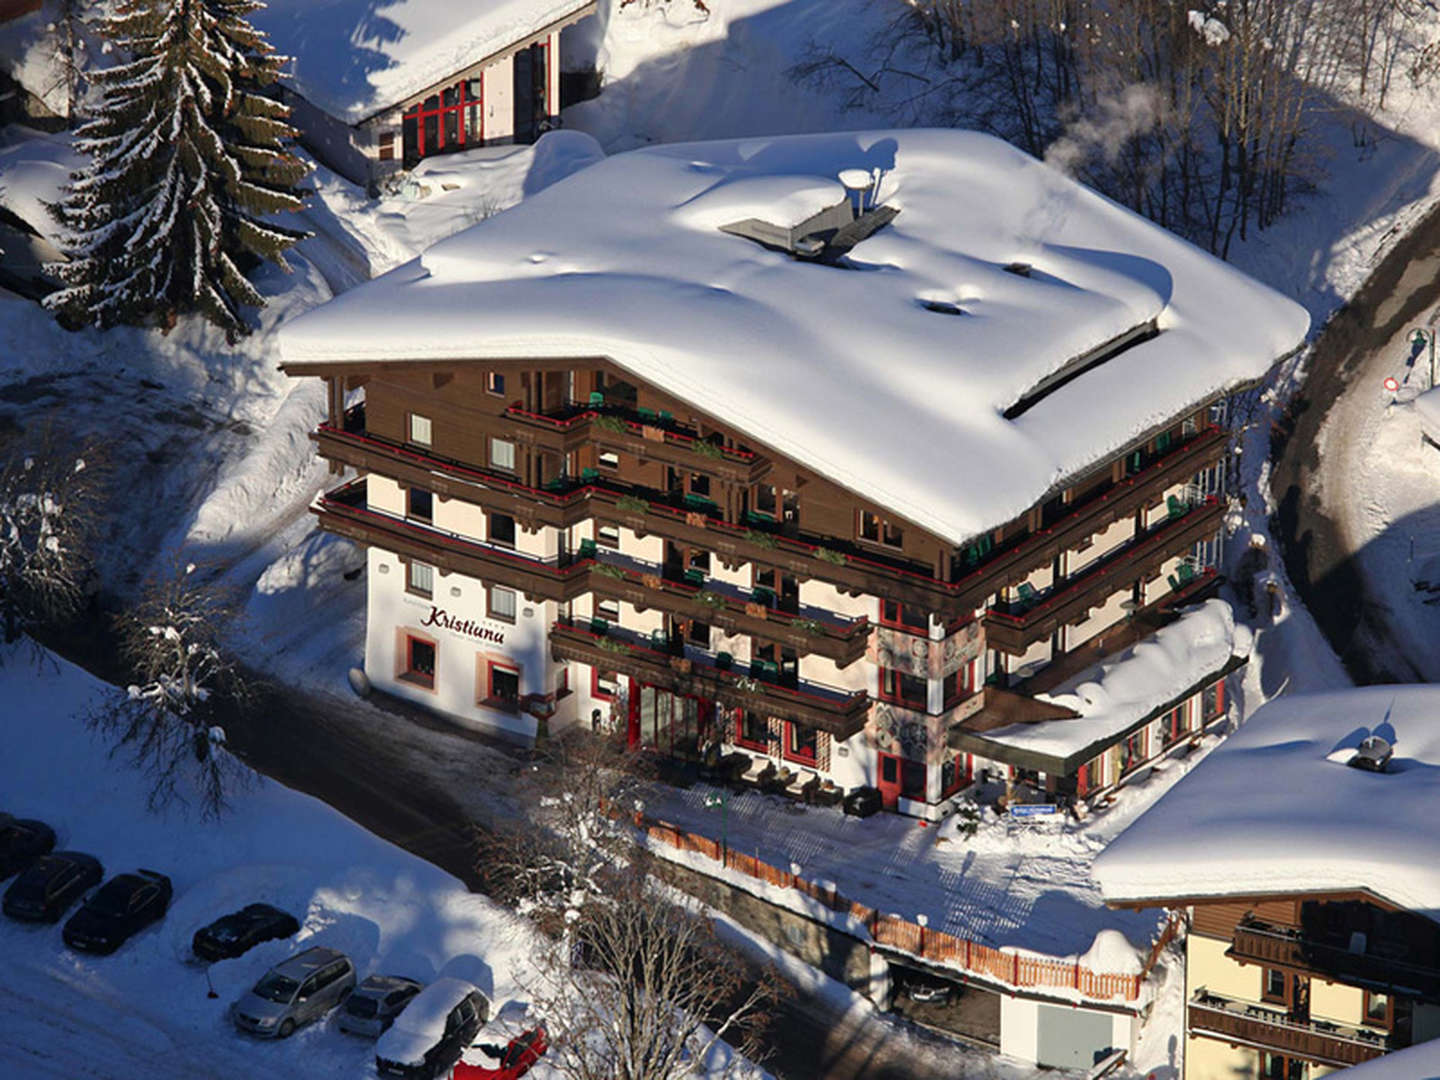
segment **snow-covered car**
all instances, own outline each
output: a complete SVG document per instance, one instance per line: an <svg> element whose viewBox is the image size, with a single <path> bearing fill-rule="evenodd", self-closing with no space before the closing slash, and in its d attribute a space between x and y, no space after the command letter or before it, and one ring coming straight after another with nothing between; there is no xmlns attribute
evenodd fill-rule
<svg viewBox="0 0 1440 1080"><path fill-rule="evenodd" d="M542 1024L521 1032L502 1047L486 1045L479 1048L490 1057L499 1059L494 1066L462 1061L455 1066L452 1080L516 1080L526 1074L530 1069L548 1050L548 1034Z"/></svg>
<svg viewBox="0 0 1440 1080"><path fill-rule="evenodd" d="M132 873L119 874L100 887L65 924L62 935L67 946L82 951L106 954L113 952L133 935L165 915L173 893L171 881L167 876L151 870L140 869Z"/></svg>
<svg viewBox="0 0 1440 1080"><path fill-rule="evenodd" d="M103 877L103 866L95 857L79 852L65 851L44 855L29 866L10 884L4 896L3 909L7 917L27 921L56 922L74 902L90 889L99 884Z"/></svg>
<svg viewBox="0 0 1440 1080"><path fill-rule="evenodd" d="M44 823L33 819L18 819L6 814L0 814L0 880L22 870L40 856L49 853L54 847L56 838L53 829Z"/></svg>
<svg viewBox="0 0 1440 1080"><path fill-rule="evenodd" d="M238 911L226 915L197 931L192 940L192 951L198 959L211 962L240 956L254 946L268 940L292 936L299 931L298 921L290 914L265 903L252 903Z"/></svg>
<svg viewBox="0 0 1440 1080"><path fill-rule="evenodd" d="M446 1075L459 1060L490 1016L490 1003L487 997L471 983L454 977L442 977L431 983L406 1006L376 1045L376 1068L381 1076L397 1076L412 1080L431 1080Z"/></svg>
<svg viewBox="0 0 1440 1080"><path fill-rule="evenodd" d="M230 1007L231 1020L239 1030L263 1037L286 1038L298 1027L320 1018L345 999L355 986L357 972L348 957L336 950L317 946L290 958L270 969L255 986Z"/></svg>
<svg viewBox="0 0 1440 1080"><path fill-rule="evenodd" d="M377 1038L389 1028L396 1017L423 988L421 983L404 977L373 974L366 977L348 998L338 1017L338 1026L343 1032Z"/></svg>

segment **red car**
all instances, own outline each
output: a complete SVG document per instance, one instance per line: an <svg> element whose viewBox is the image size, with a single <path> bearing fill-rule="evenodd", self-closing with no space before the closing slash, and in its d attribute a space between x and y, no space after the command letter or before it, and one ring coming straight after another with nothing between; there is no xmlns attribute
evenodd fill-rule
<svg viewBox="0 0 1440 1080"><path fill-rule="evenodd" d="M537 1026L512 1039L502 1053L498 1065L491 1067L470 1064L463 1061L456 1064L453 1074L454 1080L519 1080L548 1050L547 1034L543 1026Z"/></svg>

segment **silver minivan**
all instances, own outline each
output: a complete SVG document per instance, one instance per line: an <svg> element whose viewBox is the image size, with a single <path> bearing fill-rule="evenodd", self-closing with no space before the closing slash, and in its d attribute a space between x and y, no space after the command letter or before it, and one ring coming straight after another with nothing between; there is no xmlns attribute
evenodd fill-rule
<svg viewBox="0 0 1440 1080"><path fill-rule="evenodd" d="M238 1030L264 1037L287 1038L296 1028L319 1018L344 1000L355 986L356 974L353 964L343 953L324 947L313 947L271 968L249 992L231 1006L230 1015Z"/></svg>

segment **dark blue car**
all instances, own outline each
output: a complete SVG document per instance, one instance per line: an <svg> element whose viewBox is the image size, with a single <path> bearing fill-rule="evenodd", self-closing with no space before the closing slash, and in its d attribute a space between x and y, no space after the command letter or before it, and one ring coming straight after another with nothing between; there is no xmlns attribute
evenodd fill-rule
<svg viewBox="0 0 1440 1080"><path fill-rule="evenodd" d="M66 923L63 932L64 942L73 949L104 954L111 953L137 932L164 917L172 896L172 887L169 877L144 869L118 875L99 888Z"/></svg>

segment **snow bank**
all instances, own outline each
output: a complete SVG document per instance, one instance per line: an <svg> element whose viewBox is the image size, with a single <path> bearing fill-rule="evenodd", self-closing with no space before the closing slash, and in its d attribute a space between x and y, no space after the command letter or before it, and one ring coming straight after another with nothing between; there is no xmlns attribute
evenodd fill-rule
<svg viewBox="0 0 1440 1080"><path fill-rule="evenodd" d="M1365 889L1408 910L1434 917L1440 913L1440 845L1429 823L1440 792L1440 688L1425 686L1378 686L1327 693L1289 696L1268 703L1098 856L1093 870L1107 901L1162 901L1187 897L1332 892ZM1331 759L1338 749L1354 748L1369 734L1379 734L1393 745L1395 754L1386 773L1367 773Z"/></svg>
<svg viewBox="0 0 1440 1080"><path fill-rule="evenodd" d="M1434 1039L1375 1059L1360 1065L1332 1074L1347 1080L1435 1080L1440 1077L1440 1039Z"/></svg>
<svg viewBox="0 0 1440 1080"><path fill-rule="evenodd" d="M0 129L0 204L58 247L63 239L62 232L45 204L58 201L72 171L82 165L82 158L72 150L70 137L65 134L45 134L15 125Z"/></svg>
<svg viewBox="0 0 1440 1080"><path fill-rule="evenodd" d="M547 26L583 10L593 0L468 0L460 5L448 0L392 0L378 4L373 0L270 0L250 17L254 25L267 34L278 52L293 59L291 78L295 89L313 104L353 125L524 39Z"/></svg>
<svg viewBox="0 0 1440 1080"><path fill-rule="evenodd" d="M1247 627L1237 626L1229 602L1211 598L1114 659L1108 659L1049 693L1035 696L1080 714L1078 718L1035 724L1016 724L985 733L985 738L1001 744L1065 758L1102 740L1115 737L1164 704L1224 667L1234 655L1247 655L1251 636Z"/></svg>
<svg viewBox="0 0 1440 1080"><path fill-rule="evenodd" d="M1303 337L1309 322L1302 308L998 140L972 132L915 130L769 138L661 147L614 156L431 248L424 256L295 321L281 332L286 362L608 355L618 364L957 544L1026 510L1059 482L1214 394L1257 378ZM900 216L850 253L846 269L800 262L719 230L720 225L753 216L782 225L824 185L840 200L839 170L858 167L882 171L881 196ZM1162 331L1076 378L1011 421L1001 415L1060 366L1154 319ZM954 316L925 306L939 299L965 312ZM1017 260L1034 266L1029 277L1004 271Z"/></svg>

